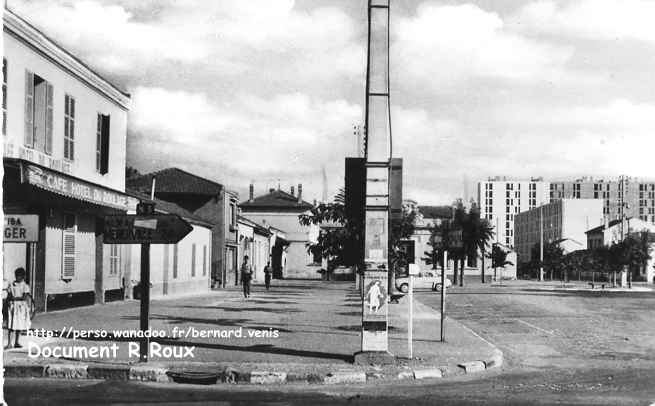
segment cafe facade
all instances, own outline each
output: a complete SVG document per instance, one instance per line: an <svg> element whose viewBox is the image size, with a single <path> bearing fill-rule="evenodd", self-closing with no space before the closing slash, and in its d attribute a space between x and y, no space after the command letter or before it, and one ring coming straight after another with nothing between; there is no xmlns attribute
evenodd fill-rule
<svg viewBox="0 0 655 406"><path fill-rule="evenodd" d="M124 297L124 271L130 267L130 246L103 244L103 219L105 215L133 212L139 200L125 193L125 174L127 119L130 97L10 10L5 10L3 32L4 47L3 62L3 209L5 216L5 234L13 238L3 240L3 272L5 280L14 281L14 269L21 267L26 269L37 310L44 311L76 304L100 303ZM18 225L26 229L23 240Z"/></svg>

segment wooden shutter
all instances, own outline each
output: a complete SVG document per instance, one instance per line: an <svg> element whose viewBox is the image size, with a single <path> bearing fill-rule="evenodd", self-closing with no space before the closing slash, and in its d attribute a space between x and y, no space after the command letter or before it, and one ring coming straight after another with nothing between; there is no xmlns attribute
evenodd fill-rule
<svg viewBox="0 0 655 406"><path fill-rule="evenodd" d="M102 115L101 140L101 152L100 173L104 174L108 173L109 159L109 144L110 122L110 115Z"/></svg>
<svg viewBox="0 0 655 406"><path fill-rule="evenodd" d="M75 215L65 214L62 246L63 250L62 261L62 279L73 279L75 275L76 242L75 239L76 235Z"/></svg>
<svg viewBox="0 0 655 406"><path fill-rule="evenodd" d="M45 153L49 155L52 154L53 122L53 88L52 83L46 82L46 102L45 135Z"/></svg>
<svg viewBox="0 0 655 406"><path fill-rule="evenodd" d="M195 277L196 273L196 243L192 244L192 248L191 267L191 276L194 277Z"/></svg>
<svg viewBox="0 0 655 406"><path fill-rule="evenodd" d="M173 260L173 277L174 279L177 278L178 272L178 245L176 244L174 245Z"/></svg>
<svg viewBox="0 0 655 406"><path fill-rule="evenodd" d="M34 143L34 77L32 72L26 70L25 75L25 113L24 111L25 119L25 125L24 144L28 147L33 147Z"/></svg>
<svg viewBox="0 0 655 406"><path fill-rule="evenodd" d="M207 246L205 245L203 245L203 265L202 263L203 268L202 275L205 276L206 276L207 272Z"/></svg>

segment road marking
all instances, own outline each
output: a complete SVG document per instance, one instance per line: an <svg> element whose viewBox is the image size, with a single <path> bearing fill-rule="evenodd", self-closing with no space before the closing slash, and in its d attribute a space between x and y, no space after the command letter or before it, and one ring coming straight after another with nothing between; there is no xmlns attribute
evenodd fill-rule
<svg viewBox="0 0 655 406"><path fill-rule="evenodd" d="M535 329L551 335L555 333L552 330L550 331L543 329L537 326L525 321L520 319L516 319L517 321Z"/></svg>

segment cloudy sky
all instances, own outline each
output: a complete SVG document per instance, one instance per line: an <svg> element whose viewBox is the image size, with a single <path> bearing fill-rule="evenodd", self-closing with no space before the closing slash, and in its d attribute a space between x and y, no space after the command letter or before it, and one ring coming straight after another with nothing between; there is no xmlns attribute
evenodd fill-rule
<svg viewBox="0 0 655 406"><path fill-rule="evenodd" d="M343 157L354 155L356 142L351 127L363 121L366 48L366 0L62 0L42 1L8 0L9 6L133 95L129 122L128 163L143 172L175 166L212 178L244 194L252 180L258 193L280 182L285 188L302 182L307 199L321 198L321 169L326 167L330 196L343 184ZM405 195L426 204L445 204L463 195L466 178L472 194L476 180L492 175L541 176L554 179L583 176L651 176L655 112L655 2L650 0L483 0L474 2L423 0L392 0L391 92L394 154L405 159Z"/></svg>

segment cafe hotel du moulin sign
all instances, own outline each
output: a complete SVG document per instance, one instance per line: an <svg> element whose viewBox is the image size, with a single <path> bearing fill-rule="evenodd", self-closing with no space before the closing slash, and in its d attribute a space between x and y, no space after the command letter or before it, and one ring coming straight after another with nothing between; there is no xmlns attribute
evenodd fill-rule
<svg viewBox="0 0 655 406"><path fill-rule="evenodd" d="M25 180L30 184L46 190L83 200L93 203L106 205L123 210L127 210L128 206L127 196L94 185L90 183L74 179L75 178L61 176L54 172L46 169L31 165L24 166L25 174Z"/></svg>

